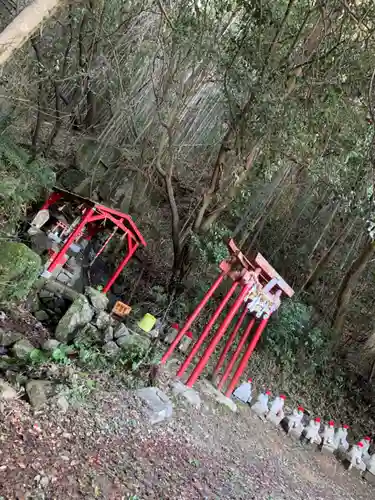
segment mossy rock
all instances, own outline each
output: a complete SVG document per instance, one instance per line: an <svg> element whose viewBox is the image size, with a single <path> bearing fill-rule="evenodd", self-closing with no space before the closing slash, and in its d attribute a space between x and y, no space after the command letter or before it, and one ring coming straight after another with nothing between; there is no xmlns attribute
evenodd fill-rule
<svg viewBox="0 0 375 500"><path fill-rule="evenodd" d="M90 346L97 344L101 342L102 336L98 329L92 324L89 323L86 325L75 334L74 341L79 344Z"/></svg>
<svg viewBox="0 0 375 500"><path fill-rule="evenodd" d="M38 276L42 265L40 256L38 255L25 245L17 242L2 242L0 246L0 303L5 302L18 301L26 298Z"/></svg>
<svg viewBox="0 0 375 500"><path fill-rule="evenodd" d="M79 295L74 301L63 317L60 320L55 331L55 338L61 342L67 343L73 340L75 332L78 331L80 327L87 325L91 320L93 318L94 312L85 296Z"/></svg>
<svg viewBox="0 0 375 500"><path fill-rule="evenodd" d="M35 348L31 342L26 339L22 339L17 342L16 342L12 348L12 352L14 356L18 359L26 361L29 359L30 354Z"/></svg>
<svg viewBox="0 0 375 500"><path fill-rule="evenodd" d="M131 351L135 349L145 352L150 348L151 340L148 336L136 333L137 332L131 332L131 334L120 337L115 342L121 347L123 351Z"/></svg>

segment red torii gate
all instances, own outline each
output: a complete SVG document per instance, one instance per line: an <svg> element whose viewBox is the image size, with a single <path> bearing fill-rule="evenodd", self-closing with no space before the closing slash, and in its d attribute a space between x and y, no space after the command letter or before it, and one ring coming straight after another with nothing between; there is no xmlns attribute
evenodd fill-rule
<svg viewBox="0 0 375 500"><path fill-rule="evenodd" d="M182 378L208 336L212 328L235 293L239 291L225 316L194 368L187 380L186 385L192 387L206 366L212 354L224 336L230 324L238 312L242 309L241 313L221 353L213 373L213 379L217 378L235 339L248 313L250 317L247 325L236 349L226 366L224 372L218 381L218 388L222 389L243 349L258 318L259 322L251 340L244 352L236 370L231 379L226 390L225 395L229 397L236 386L265 328L272 313L279 307L281 294L290 297L295 293L292 289L259 252L252 262L242 253L232 239L228 243L230 258L222 262L219 267L221 272L201 301L187 320L161 359L162 365L167 361L183 337L225 279L230 278L232 282L231 286L214 312L178 371L177 376Z"/></svg>

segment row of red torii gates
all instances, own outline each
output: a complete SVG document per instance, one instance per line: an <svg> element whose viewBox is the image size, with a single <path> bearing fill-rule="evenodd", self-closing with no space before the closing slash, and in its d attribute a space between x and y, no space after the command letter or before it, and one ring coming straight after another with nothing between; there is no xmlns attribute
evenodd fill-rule
<svg viewBox="0 0 375 500"><path fill-rule="evenodd" d="M236 314L240 314L227 340L224 345L212 375L212 379L216 383L219 390L223 390L226 383L240 355L244 351L237 367L226 388L225 395L230 397L247 365L250 358L271 316L279 308L282 295L290 297L294 294L293 290L259 252L252 261L245 257L232 239L228 243L230 258L222 262L219 267L221 272L198 305L188 318L163 356L160 363L165 364L176 348L183 337L200 314L221 284L226 280L231 280L232 283L193 346L177 373L177 377L183 377L216 323L220 323L201 356L198 359L186 381L187 387L192 387L207 365L210 358L222 340ZM230 357L231 348L234 344L247 315L249 319L234 351ZM244 347L256 324L255 330L250 342ZM221 321L220 317L228 304L229 308ZM227 363L222 374L220 373L227 358Z"/></svg>

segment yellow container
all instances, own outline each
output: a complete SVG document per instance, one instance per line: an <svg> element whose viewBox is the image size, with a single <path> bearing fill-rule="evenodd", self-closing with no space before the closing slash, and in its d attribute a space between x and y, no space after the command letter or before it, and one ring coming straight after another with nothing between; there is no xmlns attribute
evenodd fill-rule
<svg viewBox="0 0 375 500"><path fill-rule="evenodd" d="M157 320L154 316L148 313L146 313L143 317L137 324L139 328L148 333L153 329Z"/></svg>

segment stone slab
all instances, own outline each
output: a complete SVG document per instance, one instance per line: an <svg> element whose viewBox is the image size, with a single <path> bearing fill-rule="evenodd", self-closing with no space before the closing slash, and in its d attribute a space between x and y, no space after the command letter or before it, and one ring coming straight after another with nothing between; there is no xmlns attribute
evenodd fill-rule
<svg viewBox="0 0 375 500"><path fill-rule="evenodd" d="M29 380L26 385L26 392L28 396L31 405L36 409L40 409L47 401L48 397L51 392L52 388L52 382L45 380Z"/></svg>
<svg viewBox="0 0 375 500"><path fill-rule="evenodd" d="M351 469L349 469L350 465L350 461L348 459L344 459L342 462L346 470L354 477L358 478L363 476L364 471L353 465Z"/></svg>
<svg viewBox="0 0 375 500"><path fill-rule="evenodd" d="M204 379L199 382L199 389L206 394L213 396L218 403L227 406L231 411L236 412L237 410L237 406L233 400L227 397L213 386L211 383Z"/></svg>
<svg viewBox="0 0 375 500"><path fill-rule="evenodd" d="M326 446L318 446L318 449L323 455L328 456L333 456L336 450L332 447Z"/></svg>
<svg viewBox="0 0 375 500"><path fill-rule="evenodd" d="M15 399L17 397L17 393L15 389L3 379L0 379L0 399L7 400Z"/></svg>
<svg viewBox="0 0 375 500"><path fill-rule="evenodd" d="M301 436L304 429L303 428L295 427L297 428L293 428L288 431L288 435L292 438L297 440L301 439Z"/></svg>
<svg viewBox="0 0 375 500"><path fill-rule="evenodd" d="M197 409L199 409L201 405L201 399L197 391L192 388L188 387L180 381L178 379L172 383L172 392L173 394L182 398L188 403L193 406Z"/></svg>
<svg viewBox="0 0 375 500"><path fill-rule="evenodd" d="M282 416L278 416L271 412L266 416L266 420L274 425L278 427L280 426L281 420L283 420L283 418Z"/></svg>
<svg viewBox="0 0 375 500"><path fill-rule="evenodd" d="M136 394L144 403L146 405L150 423L153 424L159 423L163 421L172 417L173 409L172 403L166 394L159 389L155 387L146 387L136 391Z"/></svg>

